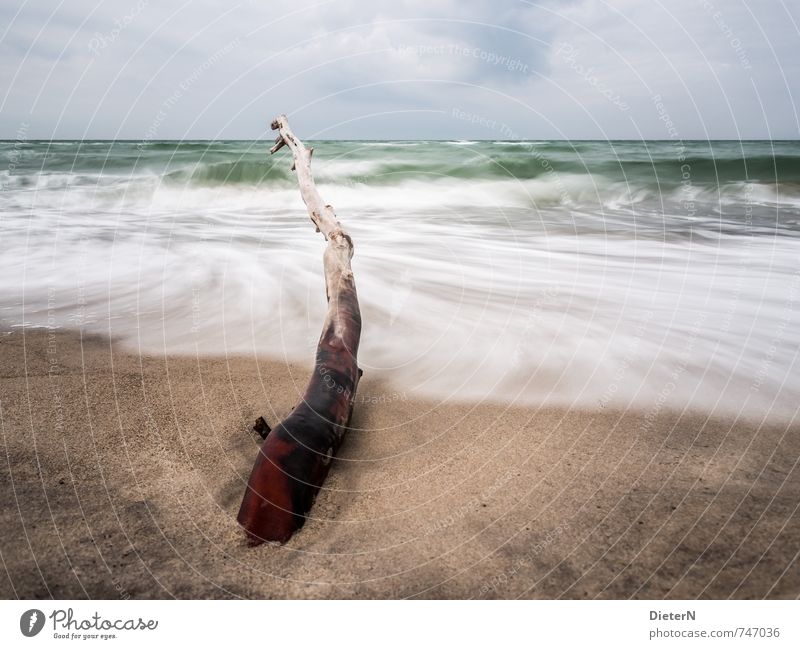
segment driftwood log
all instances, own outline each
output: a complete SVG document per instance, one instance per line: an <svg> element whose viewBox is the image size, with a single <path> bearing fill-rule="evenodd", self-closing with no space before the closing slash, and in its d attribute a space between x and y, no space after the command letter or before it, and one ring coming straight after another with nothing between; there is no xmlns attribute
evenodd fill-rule
<svg viewBox="0 0 800 649"><path fill-rule="evenodd" d="M352 240L337 219L332 206L325 204L315 186L310 166L313 149L306 148L290 129L285 115L280 115L271 125L279 134L270 152L274 153L285 145L291 149L301 195L312 221L328 242L323 257L328 308L317 350L314 370L302 399L287 418L270 431L262 419L261 434L266 436L256 459L237 519L253 543L286 542L303 523L324 480L349 424L361 371L356 364L361 328L361 316L350 262L353 252Z"/></svg>

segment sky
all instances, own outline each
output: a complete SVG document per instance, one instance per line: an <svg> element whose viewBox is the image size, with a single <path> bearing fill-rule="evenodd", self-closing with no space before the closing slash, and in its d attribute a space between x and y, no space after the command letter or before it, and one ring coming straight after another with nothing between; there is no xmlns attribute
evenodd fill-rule
<svg viewBox="0 0 800 649"><path fill-rule="evenodd" d="M294 130L308 139L792 139L800 137L797 100L800 96L800 4L794 0L680 0L643 2L639 0L556 0L537 2L518 0L281 0L234 2L83 1L5 0L0 9L0 139L256 139L268 136L270 120L279 113L289 114Z"/></svg>

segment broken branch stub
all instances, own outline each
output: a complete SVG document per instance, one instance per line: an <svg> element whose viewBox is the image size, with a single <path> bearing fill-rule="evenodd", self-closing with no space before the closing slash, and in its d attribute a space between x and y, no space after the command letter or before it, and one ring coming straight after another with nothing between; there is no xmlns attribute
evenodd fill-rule
<svg viewBox="0 0 800 649"><path fill-rule="evenodd" d="M286 542L303 523L324 480L349 424L361 371L357 365L357 353L361 329L361 319L355 284L350 262L353 252L352 240L337 219L332 206L326 204L316 189L310 167L312 150L305 147L290 129L284 114L272 122L272 129L280 132L271 153L286 145L291 150L301 195L312 221L328 242L323 257L328 308L317 348L314 370L302 399L287 418L268 433L256 459L238 515L238 520L253 543Z"/></svg>

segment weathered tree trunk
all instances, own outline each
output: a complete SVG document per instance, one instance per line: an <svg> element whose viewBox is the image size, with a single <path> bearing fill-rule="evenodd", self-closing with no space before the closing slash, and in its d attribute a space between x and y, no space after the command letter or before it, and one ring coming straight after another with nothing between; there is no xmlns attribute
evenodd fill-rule
<svg viewBox="0 0 800 649"><path fill-rule="evenodd" d="M357 351L360 338L361 320L355 285L350 263L353 252L352 241L337 219L332 207L324 203L315 186L310 166L313 149L307 149L291 131L285 116L281 115L272 124L272 129L280 132L271 154L287 144L292 152L301 194L312 221L328 242L324 255L324 267L328 308L317 350L315 368L302 400L288 417L267 434L252 471L237 519L254 543L269 542L285 542L301 527L328 472L332 458L340 446L351 416L357 386L361 372L357 365Z"/></svg>

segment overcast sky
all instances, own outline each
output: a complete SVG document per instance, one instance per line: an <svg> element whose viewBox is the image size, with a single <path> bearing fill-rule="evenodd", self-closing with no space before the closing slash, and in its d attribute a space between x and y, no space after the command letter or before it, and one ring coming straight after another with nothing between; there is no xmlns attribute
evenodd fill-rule
<svg viewBox="0 0 800 649"><path fill-rule="evenodd" d="M797 138L800 130L795 99L800 97L800 2L784 0L673 0L669 2L633 0L555 0L537 3L514 0L369 0L229 2L200 1L167 3L150 0L48 2L4 0L2 9L0 138L254 139L264 136L272 116L285 111L303 137L370 139L423 139Z"/></svg>

